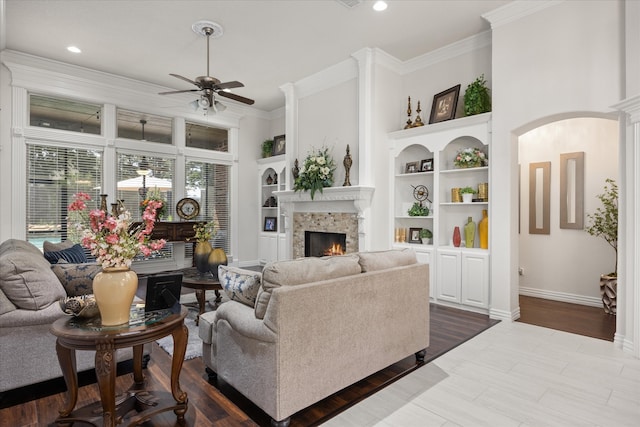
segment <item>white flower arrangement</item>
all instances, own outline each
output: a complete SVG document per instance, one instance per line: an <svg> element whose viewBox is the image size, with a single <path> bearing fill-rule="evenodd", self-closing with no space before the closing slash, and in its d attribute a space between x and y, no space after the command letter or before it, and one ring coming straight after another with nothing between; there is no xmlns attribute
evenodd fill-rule
<svg viewBox="0 0 640 427"><path fill-rule="evenodd" d="M312 201L316 191L321 191L325 187L329 187L333 185L333 174L335 170L335 163L328 153L328 149L325 147L317 151L313 150L307 157L304 162L294 183L294 191L310 191Z"/></svg>

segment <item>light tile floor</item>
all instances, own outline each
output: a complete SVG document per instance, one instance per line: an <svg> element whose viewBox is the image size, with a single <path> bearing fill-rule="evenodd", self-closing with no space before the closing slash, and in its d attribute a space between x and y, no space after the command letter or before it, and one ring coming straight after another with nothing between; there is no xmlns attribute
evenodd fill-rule
<svg viewBox="0 0 640 427"><path fill-rule="evenodd" d="M515 322L502 322L394 383L325 423L324 427L369 426L387 427L470 426L506 427L547 426L600 426L607 427L640 426L640 360L618 349L610 342Z"/></svg>

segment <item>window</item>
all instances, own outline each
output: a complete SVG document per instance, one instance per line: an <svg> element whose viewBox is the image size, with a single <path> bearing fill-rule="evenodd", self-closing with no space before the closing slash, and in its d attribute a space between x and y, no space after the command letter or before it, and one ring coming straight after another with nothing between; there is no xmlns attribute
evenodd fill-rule
<svg viewBox="0 0 640 427"><path fill-rule="evenodd" d="M31 94L29 98L30 114L30 125L32 126L101 135L101 106L63 99L41 96L42 95Z"/></svg>
<svg viewBox="0 0 640 427"><path fill-rule="evenodd" d="M135 112L121 109L117 109L117 134L119 138L124 138L168 144L172 144L172 119L165 117L149 114Z"/></svg>
<svg viewBox="0 0 640 427"><path fill-rule="evenodd" d="M216 151L228 152L228 130L186 122L186 147L197 148Z"/></svg>
<svg viewBox="0 0 640 427"><path fill-rule="evenodd" d="M219 226L219 230L212 242L212 246L224 249L226 253L229 253L229 236L230 216L229 209L230 205L229 196L229 174L230 166L190 160L186 162L186 186L187 196L195 199L199 202L201 211L199 219L208 221L214 219L218 221Z"/></svg>
<svg viewBox="0 0 640 427"><path fill-rule="evenodd" d="M102 184L102 167L103 157L101 151L43 145L27 144L27 240L40 248L45 240L56 242L69 239L78 242L80 237L73 234L75 230L67 228L67 207L72 200L73 193L82 192L89 193L95 206L90 208L98 208Z"/></svg>

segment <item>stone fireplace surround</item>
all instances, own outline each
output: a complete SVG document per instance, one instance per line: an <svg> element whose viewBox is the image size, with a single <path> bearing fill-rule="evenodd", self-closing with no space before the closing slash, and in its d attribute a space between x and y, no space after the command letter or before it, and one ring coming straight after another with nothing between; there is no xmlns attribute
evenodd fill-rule
<svg viewBox="0 0 640 427"><path fill-rule="evenodd" d="M346 253L353 253L366 249L366 232L371 200L375 188L360 186L352 186L348 187L335 187L325 188L322 193L316 193L313 201L308 192L295 192L290 190L274 192L285 218L285 230L287 245L291 250L288 255L293 259L304 257L305 231L320 231L346 234Z"/></svg>

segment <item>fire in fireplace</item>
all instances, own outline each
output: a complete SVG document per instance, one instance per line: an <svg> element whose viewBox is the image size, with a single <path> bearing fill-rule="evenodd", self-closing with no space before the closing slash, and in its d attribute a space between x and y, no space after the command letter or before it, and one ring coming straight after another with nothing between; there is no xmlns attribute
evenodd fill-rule
<svg viewBox="0 0 640 427"><path fill-rule="evenodd" d="M305 240L304 253L305 257L319 257L326 256L341 255L346 252L346 233L317 232L313 231L305 231Z"/></svg>

